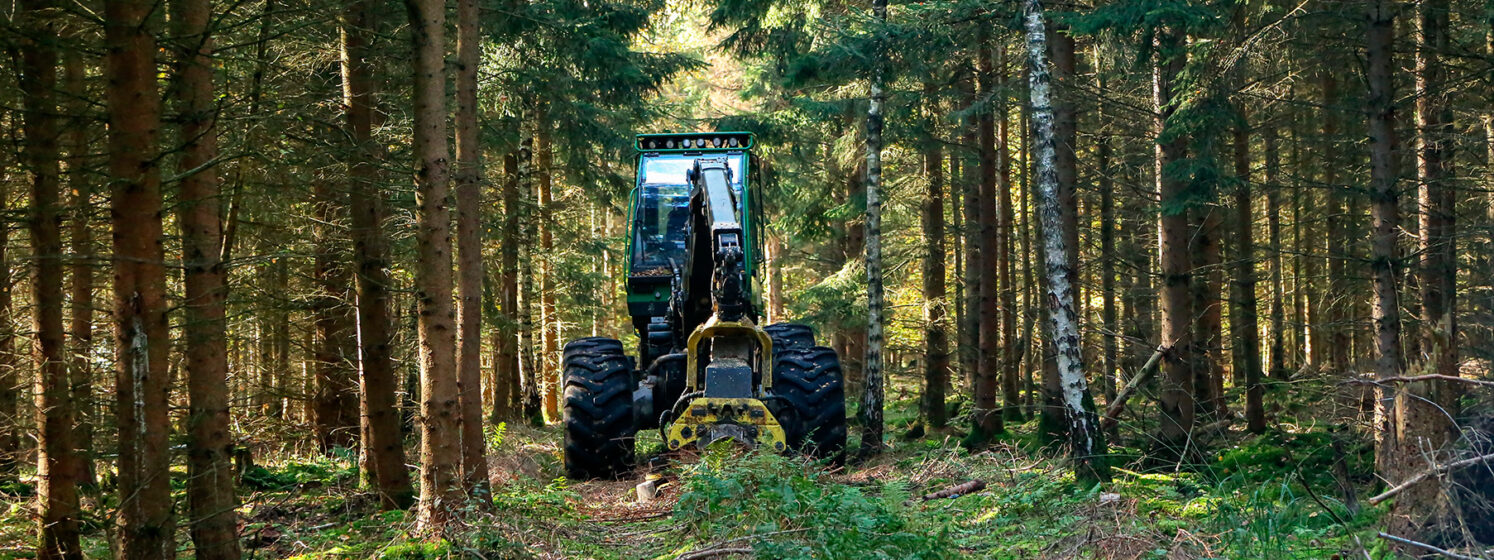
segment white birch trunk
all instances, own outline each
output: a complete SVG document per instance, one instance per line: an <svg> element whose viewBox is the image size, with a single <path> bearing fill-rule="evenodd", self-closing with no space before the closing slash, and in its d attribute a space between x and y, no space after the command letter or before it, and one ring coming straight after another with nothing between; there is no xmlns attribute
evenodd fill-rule
<svg viewBox="0 0 1494 560"><path fill-rule="evenodd" d="M866 124L867 129L866 150L866 199L865 248L867 279L868 323L863 367L864 383L860 411L863 426L862 455L878 453L882 449L883 413L882 352L884 343L883 322L883 288L880 235L881 210L880 193L882 167L880 153L882 149L883 107L885 100L881 62L884 54L879 46L874 54L876 62L870 85L870 96ZM886 19L886 0L873 0L873 13L880 22Z"/></svg>
<svg viewBox="0 0 1494 560"><path fill-rule="evenodd" d="M1080 339L1074 294L1062 225L1054 132L1054 116L1043 9L1039 0L1027 0L1025 7L1026 32L1031 110L1036 164L1036 185L1040 194L1039 206L1045 252L1044 269L1048 279L1046 298L1051 339L1057 347L1057 367L1060 378L1062 399L1077 477L1082 480L1108 480L1108 469L1105 462L1105 444L1100 438L1094 413L1085 408L1088 389L1081 358Z"/></svg>

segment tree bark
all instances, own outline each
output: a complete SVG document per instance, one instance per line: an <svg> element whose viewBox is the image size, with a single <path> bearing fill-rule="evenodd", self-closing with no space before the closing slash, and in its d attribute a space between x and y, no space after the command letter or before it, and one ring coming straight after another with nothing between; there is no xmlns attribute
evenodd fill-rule
<svg viewBox="0 0 1494 560"><path fill-rule="evenodd" d="M518 399L521 394L518 329L519 319L518 302L518 260L520 240L521 216L519 193L519 154L515 151L506 154L504 160L505 173L502 192L504 214L503 223L503 238L506 242L501 247L500 311L501 317L497 327L495 375L498 384L492 416L494 421L511 421L520 417Z"/></svg>
<svg viewBox="0 0 1494 560"><path fill-rule="evenodd" d="M1452 154L1454 131L1444 80L1445 72L1439 56L1448 49L1448 2L1444 0L1425 0L1419 5L1418 22L1419 37L1416 53L1416 96L1417 160L1420 248L1419 278L1421 294L1422 348L1425 363L1438 374L1458 376L1456 302L1456 257L1455 240L1456 190L1452 184ZM1455 388L1445 384L1434 384L1431 398L1445 407L1456 406Z"/></svg>
<svg viewBox="0 0 1494 560"><path fill-rule="evenodd" d="M964 249L962 257L964 298L961 308L963 319L958 347L958 355L966 384L973 389L979 369L981 318L981 283L990 279L982 278L981 227L981 177L978 171L980 150L977 141L978 119L962 123L962 136L961 145L964 149L961 181L963 226L961 233ZM966 107L973 107L977 101L975 79L971 77L960 81Z"/></svg>
<svg viewBox="0 0 1494 560"><path fill-rule="evenodd" d="M931 428L943 428L947 422L945 391L948 381L949 356L946 323L946 278L944 232L944 186L943 153L937 131L937 91L934 82L924 82L924 88L927 116L925 121L931 136L926 142L923 155L924 173L927 178L922 206L922 229L927 252L923 260L924 327L925 331L923 416Z"/></svg>
<svg viewBox="0 0 1494 560"><path fill-rule="evenodd" d="M366 466L380 496L381 507L385 509L405 509L413 504L414 492L405 456L397 390L399 386L392 354L393 326L390 307L392 281L389 270L389 246L383 231L385 198L375 160L378 148L372 134L378 112L374 110L373 53L369 43L377 31L376 8L371 0L346 0L341 16L341 65L348 137L352 144L348 153L348 200L357 274L356 283L360 379L360 414L366 436L362 447Z"/></svg>
<svg viewBox="0 0 1494 560"><path fill-rule="evenodd" d="M1012 196L1009 141L1010 137L1008 95L1005 91L1008 85L1007 72L1009 67L1005 42L998 42L998 56L1000 67L996 77L1002 90L996 102L997 121L995 153L997 170L996 231L996 267L995 276L999 290L1001 345L1000 375L1003 395L1003 420L1022 421L1019 369L1020 357L1017 330L1018 315L1012 258L1013 246L1014 213Z"/></svg>
<svg viewBox="0 0 1494 560"><path fill-rule="evenodd" d="M1193 311L1190 290L1192 266L1188 248L1189 230L1186 185L1170 167L1184 156L1185 142L1181 136L1157 142L1155 172L1160 203L1158 226L1159 263L1162 282L1159 299L1161 326L1161 346L1170 349L1164 356L1161 395L1161 424L1156 444L1171 456L1183 453L1195 423L1192 323ZM1153 93L1157 112L1156 131L1159 138L1167 131L1166 122L1176 110L1173 94L1180 73L1186 62L1183 31L1174 27L1159 29L1156 41L1157 50L1154 70Z"/></svg>
<svg viewBox="0 0 1494 560"><path fill-rule="evenodd" d="M93 432L95 423L93 387L94 373L89 358L93 351L94 273L92 260L94 251L90 216L92 212L91 199L95 188L86 166L91 151L88 136L93 121L88 115L84 65L79 49L64 49L62 54L66 99L63 104L69 123L63 137L66 151L68 189L73 193L69 232L69 243L73 257L70 265L71 283L69 287L71 303L69 326L71 365L71 398L74 404L75 423L73 444L77 454L77 481L81 487L92 488L97 486L92 457L94 453Z"/></svg>
<svg viewBox="0 0 1494 560"><path fill-rule="evenodd" d="M1247 429L1254 433L1263 433L1266 429L1264 408L1259 334L1258 307L1256 292L1255 259L1250 159L1248 117L1242 104L1239 108L1241 122L1234 130L1233 141L1235 174L1238 184L1235 191L1236 253L1233 257L1235 265L1234 278L1234 300L1236 304L1230 318L1234 342L1232 354L1235 358L1234 375L1245 386Z"/></svg>
<svg viewBox="0 0 1494 560"><path fill-rule="evenodd" d="M162 246L162 204L157 139L160 122L160 97L156 82L156 46L151 21L156 4L147 0L108 0L104 1L108 124L114 259L116 360L116 409L119 447L118 482L120 501L117 557L132 560L173 558L175 525L170 494L168 331L166 312L164 256Z"/></svg>
<svg viewBox="0 0 1494 560"><path fill-rule="evenodd" d="M1419 213L1422 344L1428 371L1457 377L1454 307L1453 195L1448 184L1451 125L1441 88L1443 76L1439 53L1447 51L1447 3L1442 0L1429 0L1420 4L1417 15L1416 86L1417 164ZM1394 163L1393 76L1394 5L1381 0L1370 11L1369 43L1372 108L1373 187L1375 222L1374 250L1376 373L1382 379L1400 376L1398 303L1394 277L1395 237L1399 225ZM1448 439L1448 412L1456 404L1447 398L1453 389L1434 381L1399 384L1396 388L1377 387L1377 468L1389 484L1398 484L1435 465L1439 450ZM1404 491L1392 509L1389 526L1394 533L1420 538L1442 492L1439 481L1421 482Z"/></svg>
<svg viewBox="0 0 1494 560"><path fill-rule="evenodd" d="M37 453L38 559L82 559L79 531L79 503L76 489L77 461L73 440L74 411L65 345L62 286L64 267L61 234L60 135L57 114L58 14L51 0L26 0L19 5L18 19L25 34L20 69L23 100L24 140L22 148L32 181L28 219L35 270L32 284L33 322L33 358L37 364L35 398L37 429Z"/></svg>
<svg viewBox="0 0 1494 560"><path fill-rule="evenodd" d="M1262 131L1263 136L1265 167L1265 187L1266 192L1270 264L1270 357L1269 378L1284 381L1288 376L1286 357L1285 289L1282 252L1281 209L1279 173L1280 168L1278 140L1275 125L1265 124Z"/></svg>
<svg viewBox="0 0 1494 560"><path fill-rule="evenodd" d="M179 167L182 174L178 222L181 226L185 293L183 330L189 403L187 452L189 472L188 495L192 513L191 534L197 558L212 560L237 560L241 555L237 524L236 474L231 462L234 441L230 429L225 307L228 289L222 257L223 239L220 218L220 183L214 161L218 156L216 103L213 84L214 44L208 27L212 14L208 0L172 0L170 8L176 43L177 100L180 139L184 144Z"/></svg>
<svg viewBox="0 0 1494 560"><path fill-rule="evenodd" d="M883 417L883 298L884 294L881 241L881 208L883 129L883 108L886 98L883 89L885 54L879 40L873 55L873 71L870 82L869 103L866 118L866 201L865 252L867 280L868 320L863 368L865 382L859 410L863 429L861 454L866 457L882 451ZM872 0L873 15L881 25L886 23L887 0Z"/></svg>
<svg viewBox="0 0 1494 560"><path fill-rule="evenodd" d="M1047 29L1047 47L1052 54L1052 65L1050 78L1057 93L1054 99L1055 162L1059 193L1061 220L1057 223L1065 242L1069 284L1076 290L1076 301L1081 285L1079 279L1077 171L1076 147L1077 143L1076 111L1074 105L1066 99L1075 73L1076 61L1075 41L1064 26L1049 22ZM1055 361L1057 351L1049 338L1038 347L1042 349L1040 431L1044 438L1063 439L1066 426L1060 374ZM1048 313L1049 306L1038 306L1042 313ZM1040 285L1047 282L1046 274L1039 278ZM1039 290L1045 293L1049 288L1045 285ZM1049 224L1041 223L1038 228L1046 228ZM1053 318L1044 316L1045 323Z"/></svg>
<svg viewBox="0 0 1494 560"><path fill-rule="evenodd" d="M328 452L336 447L351 448L357 444L358 415L355 346L354 310L349 304L349 271L343 250L344 244L336 232L342 206L330 180L315 180L313 184L313 213L316 218L312 233L317 242L313 252L313 277L316 293L312 306L314 328L312 346L312 418L320 448Z"/></svg>
<svg viewBox="0 0 1494 560"><path fill-rule="evenodd" d="M540 330L543 353L538 361L539 375L544 381L544 415L547 422L557 422L562 420L559 401L561 389L559 354L559 320L557 316L555 271L552 258L553 244L553 226L551 222L553 206L553 156L551 142L553 124L549 116L547 100L541 100L536 104L535 119L535 144L538 214L536 221L539 236L540 292L541 313Z"/></svg>
<svg viewBox="0 0 1494 560"><path fill-rule="evenodd" d="M480 189L482 184L481 147L479 130L480 112L477 103L477 76L481 46L479 42L480 11L477 0L458 0L457 14L456 101L456 174L457 242L459 273L458 289L460 297L457 377L462 421L462 469L465 489L475 498L485 502L489 491L483 428L481 372L481 329L483 302L483 281L482 234Z"/></svg>
<svg viewBox="0 0 1494 560"><path fill-rule="evenodd" d="M995 273L999 248L997 237L996 202L998 189L1005 186L997 183L994 119L989 101L996 96L991 38L987 27L981 26L978 32L977 79L981 98L986 105L978 111L979 165L980 190L978 195L980 264L975 270L979 277L978 351L977 368L974 377L974 410L972 438L978 445L993 435L1004 431L1003 412L996 404L1002 365L999 351L1000 325L997 277Z"/></svg>
<svg viewBox="0 0 1494 560"><path fill-rule="evenodd" d="M437 0L406 0L411 28L414 82L414 149L416 157L417 231L418 258L416 262L415 285L418 307L419 356L421 375L421 492L416 525L423 532L436 533L447 523L460 507L463 495L460 473L462 424L455 357L455 322L453 302L451 219L444 73L445 4Z"/></svg>
<svg viewBox="0 0 1494 560"><path fill-rule="evenodd" d="M1115 401L1118 382L1118 339L1120 331L1117 304L1115 262L1117 258L1115 239L1114 176L1116 170L1111 167L1111 146L1108 135L1109 122L1102 107L1100 111L1100 130L1096 142L1097 185L1100 193L1100 265L1102 304L1101 319L1104 325L1103 344L1103 368L1097 379L1103 380L1103 391L1107 405ZM1100 76L1098 80L1098 90L1103 98L1106 90L1104 75L1097 72Z"/></svg>
<svg viewBox="0 0 1494 560"><path fill-rule="evenodd" d="M1041 218L1045 225L1045 272L1048 278L1045 303L1049 310L1049 332L1057 351L1057 368L1062 387L1061 400L1077 480L1093 482L1109 480L1106 446L1095 415L1082 365L1080 333L1075 303L1072 262L1063 224L1063 203L1057 162L1054 109L1051 103L1050 76L1046 54L1047 50L1043 8L1039 0L1027 0L1025 7L1027 49L1036 168L1035 181L1040 192Z"/></svg>
<svg viewBox="0 0 1494 560"><path fill-rule="evenodd" d="M10 243L10 227L0 227L0 418L17 418L20 396L24 391L19 373L19 357L15 350L13 299L11 290L13 284L8 250ZM20 422L7 422L0 425L0 480L9 481L16 479L22 451L19 430ZM10 193L9 182L2 182L0 186L0 211L10 211Z"/></svg>

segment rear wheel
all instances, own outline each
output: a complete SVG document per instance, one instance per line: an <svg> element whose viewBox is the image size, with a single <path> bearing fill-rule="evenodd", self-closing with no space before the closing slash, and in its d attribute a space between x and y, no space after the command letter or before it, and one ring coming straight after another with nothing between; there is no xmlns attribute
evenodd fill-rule
<svg viewBox="0 0 1494 560"><path fill-rule="evenodd" d="M770 337L775 350L793 348L807 349L815 346L815 336L813 331L809 326L795 323L774 323L763 328Z"/></svg>
<svg viewBox="0 0 1494 560"><path fill-rule="evenodd" d="M631 469L634 461L634 438L637 429L634 423L632 398L633 382L628 359L622 354L620 343L612 339L586 338L567 344L564 353L564 461L567 477L575 479L612 478Z"/></svg>
<svg viewBox="0 0 1494 560"><path fill-rule="evenodd" d="M807 348L785 348L775 352L772 393L776 396L774 411L784 429L790 449L807 455L840 461L843 457L847 434L843 378L838 355L829 348L816 346Z"/></svg>

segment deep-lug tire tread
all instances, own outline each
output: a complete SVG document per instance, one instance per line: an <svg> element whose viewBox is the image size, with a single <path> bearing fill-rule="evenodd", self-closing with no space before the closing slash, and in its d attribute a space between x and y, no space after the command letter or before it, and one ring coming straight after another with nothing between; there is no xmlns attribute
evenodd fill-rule
<svg viewBox="0 0 1494 560"><path fill-rule="evenodd" d="M807 349L815 346L815 336L812 328L807 325L795 323L775 323L763 327L771 339L775 350L780 348L787 349L794 348Z"/></svg>
<svg viewBox="0 0 1494 560"><path fill-rule="evenodd" d="M774 382L772 392L778 397L774 411L783 426L791 450L813 456L839 461L843 459L847 433L843 376L838 355L830 348L817 346L806 348L785 348L775 351Z"/></svg>
<svg viewBox="0 0 1494 560"><path fill-rule="evenodd" d="M634 461L634 437L637 429L634 424L632 399L633 381L628 359L622 354L620 344L610 339L591 338L574 341L566 346L564 361L564 461L567 477L574 479L613 478L632 469Z"/></svg>

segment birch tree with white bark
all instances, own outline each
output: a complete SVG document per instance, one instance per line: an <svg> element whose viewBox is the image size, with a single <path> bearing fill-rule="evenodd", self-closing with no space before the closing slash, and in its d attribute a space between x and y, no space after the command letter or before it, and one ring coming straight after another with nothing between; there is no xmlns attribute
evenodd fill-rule
<svg viewBox="0 0 1494 560"><path fill-rule="evenodd" d="M1027 55L1029 67L1030 109L1040 216L1045 252L1044 272L1048 280L1044 300L1049 309L1048 318L1051 340L1055 342L1057 367L1060 380L1062 401L1076 477L1080 480L1103 481L1109 478L1105 441L1099 429L1083 370L1080 336L1066 243L1063 234L1052 98L1052 78L1048 61L1043 8L1039 0L1028 0L1025 4L1025 24Z"/></svg>

